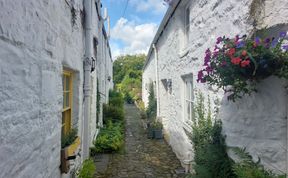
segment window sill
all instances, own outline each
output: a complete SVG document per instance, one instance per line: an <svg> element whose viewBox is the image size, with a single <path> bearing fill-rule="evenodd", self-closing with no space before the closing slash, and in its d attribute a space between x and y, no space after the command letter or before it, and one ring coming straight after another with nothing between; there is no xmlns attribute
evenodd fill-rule
<svg viewBox="0 0 288 178"><path fill-rule="evenodd" d="M192 122L190 121L184 121L183 124L184 129L189 132L193 131L192 130Z"/></svg>
<svg viewBox="0 0 288 178"><path fill-rule="evenodd" d="M189 51L189 48L188 47L184 49L179 52L179 57L182 58L188 55Z"/></svg>

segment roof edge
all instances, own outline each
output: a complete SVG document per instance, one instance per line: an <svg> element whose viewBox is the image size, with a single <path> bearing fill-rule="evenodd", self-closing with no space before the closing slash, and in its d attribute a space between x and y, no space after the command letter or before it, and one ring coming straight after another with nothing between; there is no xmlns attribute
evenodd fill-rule
<svg viewBox="0 0 288 178"><path fill-rule="evenodd" d="M157 44L158 41L162 33L165 29L170 19L173 15L175 11L179 4L180 4L181 0L174 0L174 2L170 6L166 12L156 33L151 44L150 45L149 50L147 54L147 55L143 68L144 71L147 65L150 61L150 57L153 51L153 44Z"/></svg>

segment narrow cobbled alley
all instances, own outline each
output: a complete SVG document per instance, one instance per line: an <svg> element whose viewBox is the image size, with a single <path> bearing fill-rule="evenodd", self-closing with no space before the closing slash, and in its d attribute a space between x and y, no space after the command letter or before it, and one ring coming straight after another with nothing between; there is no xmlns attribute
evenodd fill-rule
<svg viewBox="0 0 288 178"><path fill-rule="evenodd" d="M101 173L101 168L105 162L105 160L103 164L103 156L102 159L102 163L96 163L98 164L97 173L97 178L169 178L184 177L183 173L183 169L175 155L168 144L163 140L151 140L146 137L146 133L143 126L144 122L140 119L140 115L139 111L136 106L131 104L129 105L125 105L126 131L125 136L125 149L122 153L112 154L105 157L109 157L109 161L108 166L106 171Z"/></svg>

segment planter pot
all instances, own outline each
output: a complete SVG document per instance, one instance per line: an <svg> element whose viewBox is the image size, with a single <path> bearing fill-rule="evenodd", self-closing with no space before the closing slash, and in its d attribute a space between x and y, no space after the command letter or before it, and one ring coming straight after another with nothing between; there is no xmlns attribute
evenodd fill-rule
<svg viewBox="0 0 288 178"><path fill-rule="evenodd" d="M80 137L77 137L72 144L66 147L61 149L61 166L60 164L61 173L68 173L70 168L70 165L69 160L71 159L75 159L76 157L77 152L76 154L76 152L78 149L80 145L81 141L80 142Z"/></svg>
<svg viewBox="0 0 288 178"><path fill-rule="evenodd" d="M149 127L147 129L147 138L149 139L153 139L154 135L154 131L153 128Z"/></svg>
<svg viewBox="0 0 288 178"><path fill-rule="evenodd" d="M60 167L61 173L68 173L70 168L70 165L68 159L68 147L64 147L66 148L61 149L61 163Z"/></svg>
<svg viewBox="0 0 288 178"><path fill-rule="evenodd" d="M154 138L157 139L162 139L163 137L162 129L154 129L153 132Z"/></svg>

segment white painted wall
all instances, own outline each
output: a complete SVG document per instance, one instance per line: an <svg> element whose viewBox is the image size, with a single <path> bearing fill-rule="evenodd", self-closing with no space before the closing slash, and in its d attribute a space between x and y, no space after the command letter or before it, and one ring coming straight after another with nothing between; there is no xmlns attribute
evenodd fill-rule
<svg viewBox="0 0 288 178"><path fill-rule="evenodd" d="M23 178L40 177L48 177L55 178L61 176L59 167L60 163L62 112L62 71L64 67L74 71L74 81L73 88L74 92L73 101L73 116L72 121L74 127L78 127L79 136L81 136L81 122L83 118L82 108L83 94L83 67L84 45L84 34L81 22L80 11L83 11L82 0L67 1L33 0L22 1L0 0L0 7L0 121L0 177L19 177ZM71 8L73 5L76 10L76 24L72 27L71 20ZM96 99L94 89L91 110L93 112L97 109L93 105ZM96 71L90 75L93 76L93 87L96 88ZM96 27L94 35L101 36L102 30L100 34ZM91 119L91 128L95 125ZM91 140L96 128L91 133ZM79 167L79 158L78 156L77 161ZM94 25L100 22L94 21ZM70 175L61 175L67 177Z"/></svg>
<svg viewBox="0 0 288 178"><path fill-rule="evenodd" d="M193 73L194 79L194 88L195 92L200 91L205 94L206 100L210 96L212 107L217 106L223 97L223 92L214 89L206 85L200 84L196 82L198 71L202 68L204 55L205 50L215 44L217 37L225 35L233 38L236 34L249 34L254 30L250 19L248 20L251 1L245 0L240 1L234 0L230 1L212 0L211 1L203 0L194 1L182 0L160 37L156 45L158 49L159 57L159 70L160 108L160 115L163 119L166 138L176 154L183 164L193 156L192 146L183 129L191 130L184 120L183 115L183 81L181 76L186 74ZM252 96L241 100L236 103L228 102L224 99L221 103L221 106L219 118L223 120L223 132L227 137L227 145L232 146L247 147L247 150L256 158L257 156L261 157L265 166L279 173L279 170L286 172L287 135L286 102L287 97L282 84L276 79L271 78L259 85L263 91ZM288 7L288 2L284 1L268 0L263 8L266 11L261 11L258 21L258 28L268 27L282 23L288 23L287 12L287 8L280 7ZM148 93L145 89L145 85L149 79L155 77L154 62L154 54L152 53L149 58L150 62L144 69L142 86L143 90L143 100L147 107L148 97ZM183 49L182 43L184 37L183 22L183 9L189 1L190 5L190 30L188 47ZM162 79L172 79L172 89L170 92L165 90L161 82ZM278 91L277 95L272 93L272 91ZM288 30L285 26L280 28L284 29ZM268 118L274 118L270 121Z"/></svg>

